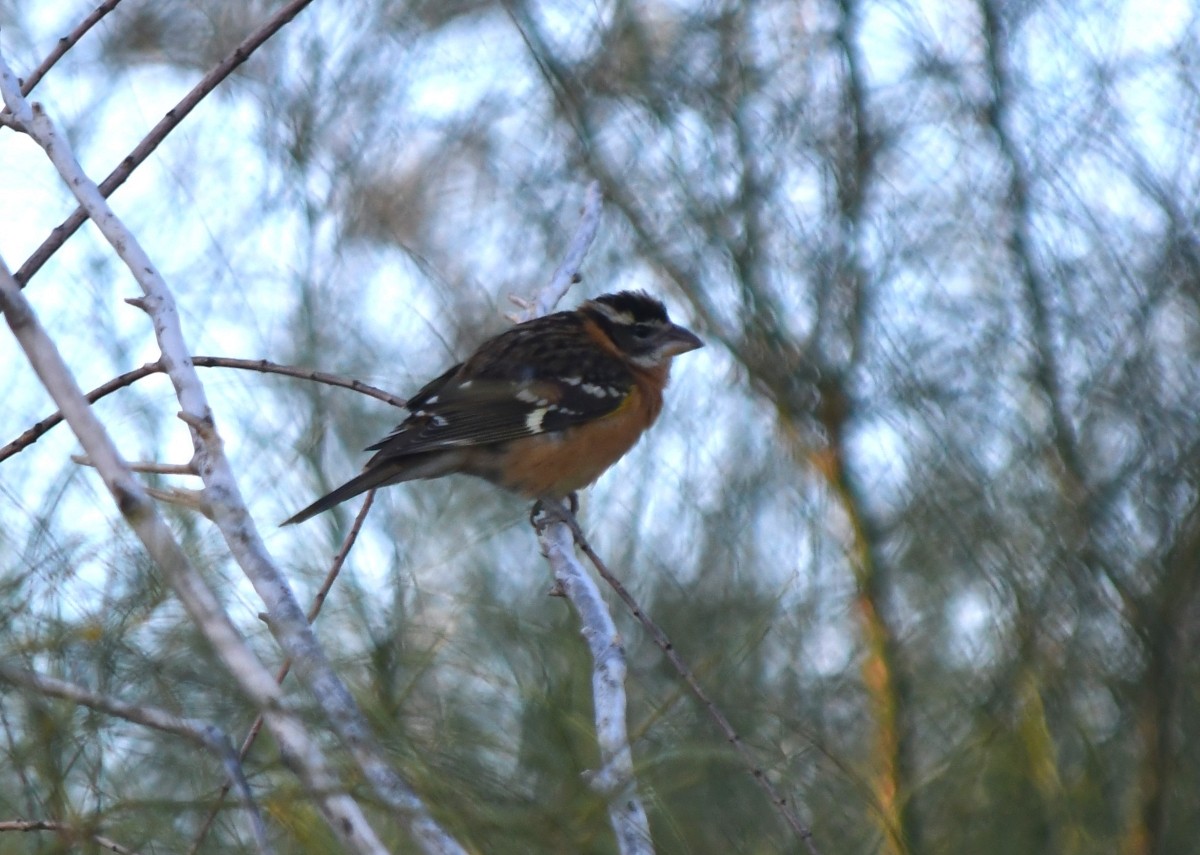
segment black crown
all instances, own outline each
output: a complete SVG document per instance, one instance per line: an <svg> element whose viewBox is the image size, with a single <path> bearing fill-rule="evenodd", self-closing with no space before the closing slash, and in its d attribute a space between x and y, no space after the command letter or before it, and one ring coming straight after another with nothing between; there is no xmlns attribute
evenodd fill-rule
<svg viewBox="0 0 1200 855"><path fill-rule="evenodd" d="M607 294L595 298L595 302L605 304L619 313L626 313L636 321L657 321L665 323L669 320L665 306L662 302L641 291L622 291L617 293Z"/></svg>

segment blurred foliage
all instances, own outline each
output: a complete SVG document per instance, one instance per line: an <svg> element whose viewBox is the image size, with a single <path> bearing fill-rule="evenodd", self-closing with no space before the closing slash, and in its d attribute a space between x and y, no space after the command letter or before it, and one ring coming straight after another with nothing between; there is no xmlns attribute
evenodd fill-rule
<svg viewBox="0 0 1200 855"><path fill-rule="evenodd" d="M638 286L661 295L710 345L681 359L660 426L584 499L583 518L595 545L660 624L807 823L822 853L1189 853L1200 835L1198 608L1200 476L1199 20L1187 3L1164 3L1155 15L1121 0L883 2L394 2L318 0L218 90L114 199L175 288L195 351L310 365L407 393L501 325L507 294L526 294L548 278L572 232L585 184L600 180L607 213L578 294ZM615 852L604 805L582 776L595 765L589 663L572 614L555 598L520 503L487 486L453 479L386 490L317 627L392 756L442 821L477 852ZM0 466L0 616L5 660L219 724L238 739L253 717L113 512L95 477L70 463L71 439L63 427ZM0 693L0 818L60 818L144 852L188 850L223 778L215 761L163 736L22 690ZM361 448L398 421L378 402L310 383L212 369L203 375L251 507L304 600L316 589L354 508L278 533L272 525L358 468ZM125 0L38 88L51 114L70 122L85 163L113 164L187 87L270 13L272 4L189 0ZM617 615L629 651L632 749L659 852L765 853L800 850L743 767L632 617ZM145 318L121 304L130 283L82 233L26 289L88 385L155 358ZM190 452L161 378L118 393L97 408L129 457L179 461ZM329 852L328 834L264 737L247 768L282 852ZM269 663L277 662L255 598L204 519L169 511L181 540ZM2 13L8 61L29 69L89 7L19 3ZM22 358L2 349L3 442L49 411ZM226 805L201 852L250 852L253 846L238 807ZM0 835L0 853L88 851L84 840L46 834ZM410 849L394 819L374 816L397 852ZM13 232L0 238L10 268L19 245Z"/></svg>

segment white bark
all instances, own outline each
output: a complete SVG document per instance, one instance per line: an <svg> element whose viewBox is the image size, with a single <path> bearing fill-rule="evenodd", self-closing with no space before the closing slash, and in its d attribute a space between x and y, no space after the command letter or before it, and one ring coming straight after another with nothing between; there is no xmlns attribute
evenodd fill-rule
<svg viewBox="0 0 1200 855"><path fill-rule="evenodd" d="M555 520L537 524L539 541L557 582L577 613L593 660L592 682L596 732L602 767L590 776L591 786L607 798L610 821L622 855L646 855L654 852L647 816L638 794L626 724L627 697L625 692L626 660L621 640L601 593L576 556L572 531L565 522ZM580 223L562 262L547 285L525 304L527 319L552 311L565 292L578 280L579 269L597 233L602 211L602 199L598 184L594 181L588 189Z"/></svg>
<svg viewBox="0 0 1200 855"><path fill-rule="evenodd" d="M182 737L210 751L221 761L249 816L256 844L262 855L269 855L274 851L267 837L265 825L253 797L239 758L227 734L215 725L202 721L178 716L161 709L142 704L136 704L89 690L81 686L29 670L17 668L0 661L0 681L25 687L44 695L64 699L146 727Z"/></svg>
<svg viewBox="0 0 1200 855"><path fill-rule="evenodd" d="M96 467L120 511L159 568L192 619L243 692L264 714L286 761L304 783L333 831L349 850L367 855L385 855L386 850L366 821L357 803L345 794L316 742L310 738L300 719L284 708L282 692L239 634L212 591L205 585L86 401L67 365L37 318L5 264L0 259L0 310L30 363ZM0 84L7 99L9 86L16 86L10 71L0 62Z"/></svg>
<svg viewBox="0 0 1200 855"><path fill-rule="evenodd" d="M140 244L117 217L94 182L82 170L69 147L40 106L26 102L8 65L0 58L0 91L15 120L44 150L75 197L131 271L144 292L137 304L150 315L162 354L162 362L174 386L193 441L193 464L201 477L211 513L232 554L267 607L269 627L316 698L327 719L382 802L395 810L423 851L432 855L465 855L465 850L435 822L411 787L380 758L386 756L371 733L359 708L323 653L287 581L272 560L247 511L182 333L173 296ZM84 447L99 469L122 476L118 501L123 511L131 495L139 518L147 519L144 542L166 571L185 588L198 582L166 526L153 510L143 491L110 443L95 453L85 442ZM261 664L253 679L265 676L272 689L256 684L257 699L277 701L279 690ZM70 383L83 411L92 416L73 378ZM25 303L18 288L12 304ZM107 437L93 416L94 430ZM18 286L6 273L6 285ZM239 680L250 680L250 673L242 673ZM57 401L66 416L64 402Z"/></svg>

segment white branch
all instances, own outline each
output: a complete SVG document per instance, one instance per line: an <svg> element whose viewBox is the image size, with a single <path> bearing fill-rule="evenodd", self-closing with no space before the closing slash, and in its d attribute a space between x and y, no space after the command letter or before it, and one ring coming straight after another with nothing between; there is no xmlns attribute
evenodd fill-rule
<svg viewBox="0 0 1200 855"><path fill-rule="evenodd" d="M334 833L350 850L368 855L386 855L386 851L353 799L339 793L340 786L318 746L308 734L298 717L284 709L282 693L269 673L245 643L217 599L192 566L170 530L118 452L106 430L95 415L58 350L45 331L6 265L0 260L0 310L32 366L97 469L121 513L161 570L187 612L246 696L263 711L285 759L307 787ZM7 98L7 86L16 84L7 68L0 65L0 82Z"/></svg>
<svg viewBox="0 0 1200 855"><path fill-rule="evenodd" d="M593 181L587 189L580 224L563 260L553 275L549 284L539 292L534 301L534 311L539 315L549 313L574 283L579 282L579 271L598 231L602 212L602 197L599 181Z"/></svg>
<svg viewBox="0 0 1200 855"><path fill-rule="evenodd" d="M238 754L228 736L219 728L207 722L178 716L157 708L128 702L89 690L81 686L29 670L16 668L0 661L0 680L27 688L44 695L64 699L146 727L182 737L215 754L222 763L248 813L258 850L266 855L274 851L267 837L265 824L254 800Z"/></svg>
<svg viewBox="0 0 1200 855"><path fill-rule="evenodd" d="M174 386L193 442L193 464L202 479L212 516L232 554L262 600L270 617L269 627L318 702L329 723L353 757L379 799L397 812L420 847L430 855L465 855L465 850L433 819L416 793L382 758L387 756L372 734L361 711L322 651L288 582L273 561L246 508L184 338L173 296L140 244L117 217L94 182L81 170L68 145L39 105L31 105L21 95L16 78L0 58L0 86L5 101L19 123L44 150L80 204L136 278L145 295L135 303L150 315L162 354L162 362Z"/></svg>
<svg viewBox="0 0 1200 855"><path fill-rule="evenodd" d="M79 837L86 835L95 845L102 849L122 855L139 855L136 851L125 846L105 836L82 830L66 822L54 820L9 820L0 822L0 832L7 832L11 831L25 833L41 831L47 831Z"/></svg>
<svg viewBox="0 0 1200 855"><path fill-rule="evenodd" d="M599 182L594 181L587 187L580 223L560 265L555 271L549 283L535 294L532 300L516 301L525 311L520 320L528 320L551 312L573 284L578 283L580 268L597 234L602 214L602 197Z"/></svg>
<svg viewBox="0 0 1200 855"><path fill-rule="evenodd" d="M627 697L625 692L626 660L621 640L601 592L576 557L572 530L563 521L553 520L554 509L550 509L549 518L536 521L540 544L559 585L580 618L581 630L593 659L593 695L596 733L602 766L590 778L591 786L607 798L609 814L621 855L646 855L654 852L646 813L638 794L626 724ZM597 233L602 211L602 200L598 183L594 182L588 188L581 221L565 255L549 284L524 305L528 319L551 311L573 283L579 281L579 269Z"/></svg>
<svg viewBox="0 0 1200 855"><path fill-rule="evenodd" d="M602 767L590 776L590 785L608 799L609 816L622 855L641 855L654 852L647 816L638 794L625 720L627 701L625 689L626 659L619 633L597 586L576 557L573 534L565 522L555 521L539 527L539 540L557 581L579 616L582 634L587 642L593 659L593 687L596 733Z"/></svg>

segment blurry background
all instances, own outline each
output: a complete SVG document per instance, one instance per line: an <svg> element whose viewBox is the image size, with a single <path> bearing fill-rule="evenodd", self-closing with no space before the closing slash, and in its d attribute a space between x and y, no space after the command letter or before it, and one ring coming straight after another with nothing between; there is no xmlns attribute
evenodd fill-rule
<svg viewBox="0 0 1200 855"><path fill-rule="evenodd" d="M583 499L582 519L596 547L668 633L808 824L822 853L1187 853L1200 837L1200 590L1200 235L1200 21L1186 0L1015 0L667 2L317 0L204 102L112 200L174 288L195 353L269 359L349 375L404 396L503 325L508 294L527 294L547 280L575 229L586 184L597 178L607 199L601 233L565 306L618 287L651 290L710 345L680 359L660 425ZM401 767L459 839L485 852L615 852L603 805L579 776L595 764L588 658L565 602L545 597L551 581L519 501L480 482L452 479L384 491L317 627ZM237 736L253 718L161 584L93 473L70 462L75 439L62 427L0 465L0 656L116 694L221 723ZM75 707L7 688L0 697L0 818L68 817L145 852L186 851L222 780L215 762L167 738ZM358 504L283 531L274 524L359 469L363 448L400 420L387 404L311 382L203 368L220 429L269 546L308 601ZM274 3L213 0L124 0L36 89L97 180L212 66L274 10ZM629 650L633 755L661 853L779 853L800 847L638 625L616 607ZM25 289L87 389L158 356L146 316L122 302L136 286L89 225ZM0 129L0 253L14 270L74 205L32 142ZM97 408L127 457L184 463L191 450L168 381L155 376L107 399ZM279 660L255 615L261 609L209 523L190 511L166 508L177 533L271 663ZM264 738L249 766L283 852L327 852L328 840ZM12 0L0 8L0 44L21 75L90 10L89 3ZM0 444L53 409L6 332L0 339ZM202 852L250 851L236 807L222 813ZM2 853L77 851L53 835L0 835Z"/></svg>

